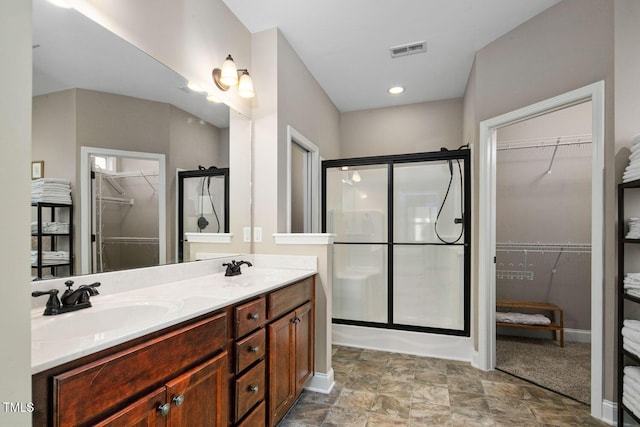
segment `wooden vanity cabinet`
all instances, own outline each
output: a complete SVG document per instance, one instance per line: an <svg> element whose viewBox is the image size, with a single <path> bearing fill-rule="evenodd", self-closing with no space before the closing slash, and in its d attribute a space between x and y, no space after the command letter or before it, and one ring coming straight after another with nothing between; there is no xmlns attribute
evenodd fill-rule
<svg viewBox="0 0 640 427"><path fill-rule="evenodd" d="M36 408L32 425L40 427L93 426L107 427L226 427L230 426L253 427L275 426L292 406L314 369L314 336L315 330L314 309L315 279L311 277L279 289L170 328L150 334L34 375L33 380L33 397Z"/></svg>
<svg viewBox="0 0 640 427"><path fill-rule="evenodd" d="M313 279L308 279L292 286L273 293L269 299L270 316L279 316L281 312L296 306L278 319L268 324L267 329L269 348L269 387L268 426L276 426L298 398L307 380L314 370L314 335L315 331L314 310L314 284Z"/></svg>
<svg viewBox="0 0 640 427"><path fill-rule="evenodd" d="M227 315L224 311L146 339L136 340L130 345L121 345L61 367L34 376L34 400L36 407L33 425L58 427L103 425L114 426L194 426L201 425L227 427L228 374L227 343ZM39 395L44 383L47 391L44 396ZM207 422L191 422L191 415L194 420L216 420ZM185 396L181 404L174 398ZM168 410L163 411L158 409L168 404Z"/></svg>
<svg viewBox="0 0 640 427"><path fill-rule="evenodd" d="M161 388L130 405L102 422L95 423L96 427L193 427L201 426L206 427L226 427L226 384L225 377L227 358L227 352L223 353L167 383L165 387Z"/></svg>

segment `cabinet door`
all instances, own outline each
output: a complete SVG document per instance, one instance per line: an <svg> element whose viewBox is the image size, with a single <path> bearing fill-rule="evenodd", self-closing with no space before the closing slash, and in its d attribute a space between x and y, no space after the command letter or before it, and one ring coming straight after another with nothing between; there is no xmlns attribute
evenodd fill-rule
<svg viewBox="0 0 640 427"><path fill-rule="evenodd" d="M168 415L169 421L169 427L227 427L228 391L228 382L225 372L227 365L227 351L181 375L175 379L167 383L167 401L172 405Z"/></svg>
<svg viewBox="0 0 640 427"><path fill-rule="evenodd" d="M293 322L295 316L293 312L275 322L268 325L269 356L269 425L274 427L284 415L293 402L295 395L295 383L293 374L295 367L295 353L294 342L295 326Z"/></svg>
<svg viewBox="0 0 640 427"><path fill-rule="evenodd" d="M166 416L161 413L160 408L166 401L166 389L163 387L150 394L132 404L105 420L96 424L95 427L166 427Z"/></svg>
<svg viewBox="0 0 640 427"><path fill-rule="evenodd" d="M295 370L296 396L301 393L306 381L313 372L314 368L314 314L312 308L312 302L308 303L296 310L294 322L295 324Z"/></svg>

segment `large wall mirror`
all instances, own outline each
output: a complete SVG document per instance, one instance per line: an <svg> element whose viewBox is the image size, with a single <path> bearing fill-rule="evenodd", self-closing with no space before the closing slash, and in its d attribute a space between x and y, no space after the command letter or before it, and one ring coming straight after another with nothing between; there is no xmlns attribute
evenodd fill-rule
<svg viewBox="0 0 640 427"><path fill-rule="evenodd" d="M33 0L33 105L32 160L42 167L44 179L60 179L71 183L73 238L68 242L58 238L57 248L51 243L44 243L46 251L73 252L72 267L55 275L81 274L156 265L177 260L176 241L177 171L212 167L229 168L231 191L229 227L232 234L250 224L250 171L246 165L251 162L250 120L223 104L208 101L206 95L190 89L187 80L145 53L73 9L61 9L45 0ZM95 172L100 171L100 205L97 209L95 200L89 201L81 184L88 174L87 167L94 171L94 178L89 185L95 186ZM117 230L96 244L95 231ZM231 246L229 251L248 252L248 244ZM69 210L57 214L63 222ZM93 210L87 215L86 204ZM221 230L201 230L214 233Z"/></svg>

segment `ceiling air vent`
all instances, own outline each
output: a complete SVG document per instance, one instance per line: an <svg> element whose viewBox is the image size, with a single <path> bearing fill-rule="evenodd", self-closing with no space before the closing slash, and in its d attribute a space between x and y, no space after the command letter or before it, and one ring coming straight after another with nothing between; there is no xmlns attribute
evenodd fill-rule
<svg viewBox="0 0 640 427"><path fill-rule="evenodd" d="M392 58L394 58L420 53L424 53L427 49L427 45L425 41L418 42L397 46L390 48L390 53Z"/></svg>

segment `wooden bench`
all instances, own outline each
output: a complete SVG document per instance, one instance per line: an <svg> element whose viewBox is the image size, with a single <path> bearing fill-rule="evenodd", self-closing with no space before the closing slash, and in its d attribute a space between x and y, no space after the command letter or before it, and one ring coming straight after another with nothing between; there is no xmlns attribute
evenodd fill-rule
<svg viewBox="0 0 640 427"><path fill-rule="evenodd" d="M563 309L554 304L543 302L515 301L509 300L499 300L495 303L497 309L503 308L509 311L517 312L517 310L523 310L541 312L549 312L551 315L551 323L548 325L536 325L500 322L496 322L496 327L509 327L544 330L551 330L553 333L553 339L557 341L557 332L559 332L559 345L564 348L564 332ZM556 320L556 312L558 312L558 317Z"/></svg>

